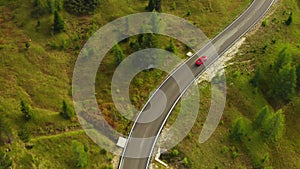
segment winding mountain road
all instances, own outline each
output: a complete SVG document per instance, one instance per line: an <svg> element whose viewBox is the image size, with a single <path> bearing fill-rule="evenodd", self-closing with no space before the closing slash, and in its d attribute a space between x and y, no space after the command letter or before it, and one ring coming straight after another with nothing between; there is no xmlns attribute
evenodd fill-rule
<svg viewBox="0 0 300 169"><path fill-rule="evenodd" d="M149 168L149 165L154 146L159 135L174 104L176 104L179 97L181 97L181 89L187 87L213 63L229 49L263 17L274 2L274 0L254 0L244 13L242 14L231 24L213 39L208 43L211 45L206 45L193 56L191 57L173 72L172 76L169 76L160 87L153 95L146 104L144 108L141 112L132 128L122 155L119 165L119 169L142 169ZM163 112L153 122L142 123L141 120L148 118L147 115L153 111L162 106L164 107ZM195 67L195 60L202 55L209 56L205 66ZM160 101L163 93L166 99L166 103L164 106ZM212 45L217 52L216 54L212 54ZM185 75L191 72L194 76L187 76ZM148 138L142 140L134 138Z"/></svg>

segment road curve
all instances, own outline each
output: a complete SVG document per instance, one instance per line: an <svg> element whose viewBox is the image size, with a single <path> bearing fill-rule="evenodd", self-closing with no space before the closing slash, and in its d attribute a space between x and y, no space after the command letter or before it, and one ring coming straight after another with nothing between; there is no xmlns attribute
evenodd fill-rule
<svg viewBox="0 0 300 169"><path fill-rule="evenodd" d="M141 169L148 168L155 143L165 123L174 104L176 104L176 100L180 97L182 87L187 87L199 76L213 63L231 47L262 18L274 2L274 0L254 0L244 13L213 39L206 45L193 56L186 61L167 78L159 88L158 92L154 93L142 110L132 128L130 133L119 164L119 169ZM153 101L160 98L155 96L162 92L166 95L167 101L163 113L154 121L147 123L138 123L139 120L147 117L146 111L148 114L151 109L151 102L159 103L159 101ZM205 66L196 67L194 64L195 60L201 55L205 55L209 56ZM192 72L194 78L188 78L185 76L186 72L186 66L188 66ZM212 44L217 53L218 54L210 54L212 48ZM150 139L146 139L142 141L133 138L152 138ZM129 158L132 154L136 154L137 158ZM159 104L153 106L164 106ZM173 78L176 76L176 80ZM180 87L178 84L179 81Z"/></svg>

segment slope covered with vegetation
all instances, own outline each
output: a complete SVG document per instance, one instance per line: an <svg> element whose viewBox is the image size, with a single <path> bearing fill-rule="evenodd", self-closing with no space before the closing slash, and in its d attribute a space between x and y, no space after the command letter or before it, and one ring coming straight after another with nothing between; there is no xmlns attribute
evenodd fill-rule
<svg viewBox="0 0 300 169"><path fill-rule="evenodd" d="M232 0L228 1L218 0L189 1L171 0L158 1L140 0L131 1L119 0L84 0L71 0L67 1L59 0L0 0L0 7L0 130L0 168L54 168L112 168L112 161L113 155L95 144L87 137L77 121L72 105L71 86L72 71L79 51L88 38L103 25L119 17L134 13L155 10L176 15L189 20L203 31L210 38L214 36L227 25L246 8L251 0ZM228 103L222 125L209 145L199 145L195 141L198 132L201 127L201 123L197 124L190 135L178 147L174 154L174 166L178 165L193 168L204 168L203 164L209 168L233 165L254 166L260 158L266 157L266 166L288 166L290 161L284 162L277 160L286 155L280 153L280 148L270 140L266 145L259 135L261 129L247 129L251 134L247 135L258 142L247 143L243 132L237 126L237 139L231 143L229 131L236 118L242 116L240 123L248 128L256 113L260 111L265 105L269 105L271 117L278 117L279 121L283 116L279 108L284 113L286 126L281 138L277 143L283 142L283 150L295 151L289 157L297 157L298 137L298 128L287 127L295 124L299 107L298 89L281 99L271 98L274 94L273 87L265 84L270 80L268 74L278 72L278 76L289 74L295 67L296 73L300 70L295 63L299 63L299 50L295 44L299 44L297 37L298 20L297 16L298 8L295 0L284 0L274 18L266 21L264 27L254 36L248 40L249 47L245 46L243 50L245 56L236 59L241 63L228 68L229 84L233 83L238 85L229 85ZM104 59L97 76L96 89L99 107L106 116L107 120L117 131L128 132L131 123L121 117L114 107L111 98L109 82L118 62L126 56L139 49L149 47L143 43L137 43L138 37L133 37L116 46ZM135 78L131 86L131 101L139 108L144 104L149 94L163 79L165 74L159 70L142 72ZM153 40L156 47L169 50L184 58L187 50L181 43L171 40L167 37L144 35L143 39ZM280 51L286 52L287 57L291 56L290 62L284 63L279 71L257 63L275 64ZM259 141L264 149L256 150L265 152L247 151L250 147L256 147ZM218 146L222 153L215 157L215 146ZM202 149L189 150L186 145L196 146ZM209 95L209 87L205 87L204 92ZM292 166L299 166L299 162L291 162ZM261 73L253 71L260 66ZM287 21L292 11L292 21ZM257 58L250 62L242 62L253 58ZM265 124L272 124L276 122L275 118L271 122ZM279 149L274 153L269 149ZM204 152L211 152L203 157ZM269 30L270 34L261 32ZM264 155L258 158L255 154ZM231 160L231 153L235 158ZM283 50L285 46L289 48ZM291 43L286 45L287 41Z"/></svg>
<svg viewBox="0 0 300 169"><path fill-rule="evenodd" d="M170 161L176 166L191 168L290 168L296 169L300 167L299 143L300 137L299 132L300 104L299 75L300 56L299 33L300 23L299 14L300 10L299 1L293 0L282 0L276 2L272 10L274 12L261 22L261 26L256 32L249 35L237 54L226 69L227 91L227 101L224 113L220 124L213 136L206 143L200 144L198 141L200 132L210 106L210 99L202 99L202 107L198 116L198 121L190 134L175 148L167 153L163 158ZM203 95L209 96L209 84L202 83L208 89L201 90Z"/></svg>

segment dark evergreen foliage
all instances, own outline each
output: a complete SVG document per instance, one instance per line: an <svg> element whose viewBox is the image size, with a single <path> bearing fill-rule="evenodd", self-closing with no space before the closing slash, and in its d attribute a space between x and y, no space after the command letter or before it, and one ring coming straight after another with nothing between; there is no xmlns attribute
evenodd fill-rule
<svg viewBox="0 0 300 169"><path fill-rule="evenodd" d="M162 12L162 7L161 0L149 0L148 5L146 8L147 10L151 12L155 10L155 11Z"/></svg>
<svg viewBox="0 0 300 169"><path fill-rule="evenodd" d="M68 0L66 1L65 2L65 7L67 11L73 14L78 15L82 15L93 14L94 12L100 4L100 0Z"/></svg>
<svg viewBox="0 0 300 169"><path fill-rule="evenodd" d="M54 33L59 33L63 31L64 31L65 27L65 25L64 21L62 17L58 11L55 11L54 14L54 22L53 29Z"/></svg>
<svg viewBox="0 0 300 169"><path fill-rule="evenodd" d="M65 100L63 100L62 105L62 106L61 110L60 115L66 119L72 119L74 116L75 115L73 109L67 104Z"/></svg>
<svg viewBox="0 0 300 169"><path fill-rule="evenodd" d="M291 12L288 18L285 22L286 25L288 26L292 24L293 20L293 15L292 17L293 13Z"/></svg>

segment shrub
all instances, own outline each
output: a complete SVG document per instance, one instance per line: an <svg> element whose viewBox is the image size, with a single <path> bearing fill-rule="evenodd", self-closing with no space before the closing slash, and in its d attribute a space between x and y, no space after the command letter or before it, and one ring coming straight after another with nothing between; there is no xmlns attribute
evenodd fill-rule
<svg viewBox="0 0 300 169"><path fill-rule="evenodd" d="M174 157L175 156L178 156L179 155L179 151L176 149L174 149L172 153Z"/></svg>
<svg viewBox="0 0 300 169"><path fill-rule="evenodd" d="M22 100L21 99L20 106L20 110L23 114L25 120L28 121L31 119L32 119L33 115L33 113L30 106Z"/></svg>
<svg viewBox="0 0 300 169"><path fill-rule="evenodd" d="M262 23L262 26L266 27L268 25L268 21L266 20L265 19Z"/></svg>
<svg viewBox="0 0 300 169"><path fill-rule="evenodd" d="M155 10L155 11L162 12L161 1L162 0L149 0L148 5L146 8L147 10L151 12Z"/></svg>
<svg viewBox="0 0 300 169"><path fill-rule="evenodd" d="M186 16L190 16L191 14L191 12L189 8L186 15Z"/></svg>
<svg viewBox="0 0 300 169"><path fill-rule="evenodd" d="M78 168L85 168L88 164L88 157L87 153L84 149L84 145L81 143L75 140L73 140L72 143L72 150L74 157L75 166Z"/></svg>
<svg viewBox="0 0 300 169"><path fill-rule="evenodd" d="M114 49L113 53L115 58L116 64L117 65L119 65L123 60L125 58L125 54L124 54L122 49L121 49L119 45L116 45L114 48Z"/></svg>
<svg viewBox="0 0 300 169"><path fill-rule="evenodd" d="M285 22L286 25L288 26L292 24L293 20L293 16L291 15L294 13L291 12L288 18Z"/></svg>
<svg viewBox="0 0 300 169"><path fill-rule="evenodd" d="M65 27L65 23L62 17L58 11L55 11L54 14L54 20L53 29L54 33L59 33L63 31L64 31Z"/></svg>
<svg viewBox="0 0 300 169"><path fill-rule="evenodd" d="M63 100L62 105L62 106L61 110L60 115L66 119L71 119L73 118L75 114L74 115L74 110L68 105L67 104L65 100Z"/></svg>
<svg viewBox="0 0 300 169"><path fill-rule="evenodd" d="M187 167L189 166L189 161L187 157L186 156L183 160L183 164Z"/></svg>
<svg viewBox="0 0 300 169"><path fill-rule="evenodd" d="M25 45L26 50L28 50L30 47L30 43L28 42L26 42Z"/></svg>

